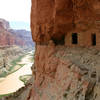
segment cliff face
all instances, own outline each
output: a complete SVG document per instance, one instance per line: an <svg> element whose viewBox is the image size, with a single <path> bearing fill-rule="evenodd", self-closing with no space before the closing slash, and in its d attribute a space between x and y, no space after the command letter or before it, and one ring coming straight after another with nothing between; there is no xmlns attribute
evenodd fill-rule
<svg viewBox="0 0 100 100"><path fill-rule="evenodd" d="M15 43L15 37L9 33L9 32L4 29L3 29L1 30L0 31L0 46L1 46L14 45Z"/></svg>
<svg viewBox="0 0 100 100"><path fill-rule="evenodd" d="M78 31L82 31L94 28L95 24L94 23L100 20L100 1L98 0L92 1L94 0L81 0L83 1L75 0L32 0L31 22L31 26L33 39L36 43L35 64L34 62L33 71L33 75L35 75L35 78L32 90L27 100L100 100L100 96L99 71L100 73L99 63L98 56L99 58L99 53L100 52L95 49L91 49L83 50L83 48L69 48L65 46L65 36L69 34L68 33L76 30ZM89 27L86 26L88 25Z"/></svg>
<svg viewBox="0 0 100 100"><path fill-rule="evenodd" d="M33 5L32 10L31 18L32 25L31 23L33 39L37 42L47 42L53 38L54 40L58 40L60 39L66 34L70 31L74 30L78 28L78 30L83 30L81 29L87 28L86 25L87 24L91 24L89 23L95 22L93 21L97 19L96 18L94 18L98 16L98 20L100 20L100 18L98 14L96 12L97 10L95 9L100 9L99 7L97 8L97 4L100 2L98 1L97 0L95 4L93 1L94 0L88 0L90 1L84 0L80 1L76 0L45 0L44 3L40 0L32 0Z"/></svg>
<svg viewBox="0 0 100 100"><path fill-rule="evenodd" d="M16 30L10 29L9 32L17 38L18 38L23 41L24 41L24 46L31 47L35 46L34 45L31 34L31 32L26 30Z"/></svg>
<svg viewBox="0 0 100 100"><path fill-rule="evenodd" d="M23 46L24 45L24 41L20 39L13 34L10 33L12 32L7 31L10 29L9 22L5 21L7 20L1 19L0 20L0 46L14 45L18 45Z"/></svg>
<svg viewBox="0 0 100 100"><path fill-rule="evenodd" d="M4 46L11 45L9 46L13 45L17 45L23 47L25 46L30 47L34 46L34 44L31 37L31 32L30 31L22 30L14 30L10 28L9 23L9 22L3 19L0 19L0 46Z"/></svg>
<svg viewBox="0 0 100 100"><path fill-rule="evenodd" d="M9 29L10 27L9 22L5 20L0 18L0 26L5 29Z"/></svg>

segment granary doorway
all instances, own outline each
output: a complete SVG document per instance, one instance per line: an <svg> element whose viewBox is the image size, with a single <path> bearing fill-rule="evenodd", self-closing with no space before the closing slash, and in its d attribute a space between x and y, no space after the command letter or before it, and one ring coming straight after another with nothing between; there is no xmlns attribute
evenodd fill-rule
<svg viewBox="0 0 100 100"><path fill-rule="evenodd" d="M78 44L78 37L77 33L72 33L72 44Z"/></svg>
<svg viewBox="0 0 100 100"><path fill-rule="evenodd" d="M96 44L96 34L95 33L91 35L92 43L93 46L97 45Z"/></svg>

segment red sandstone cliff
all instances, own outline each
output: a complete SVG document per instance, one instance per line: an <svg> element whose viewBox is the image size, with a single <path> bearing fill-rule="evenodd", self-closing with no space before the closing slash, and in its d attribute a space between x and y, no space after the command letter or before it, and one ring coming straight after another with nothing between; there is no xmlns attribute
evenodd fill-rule
<svg viewBox="0 0 100 100"><path fill-rule="evenodd" d="M32 32L25 30L21 29L23 30L19 30L9 29L8 31L17 38L18 38L24 42L24 46L26 46L30 48L32 47L33 49L34 45L32 38L31 33ZM16 42L16 44L17 44L17 43Z"/></svg>
<svg viewBox="0 0 100 100"><path fill-rule="evenodd" d="M81 52L82 48L77 52L77 48L78 47L74 48L73 53L70 52L71 49L66 50L68 45L72 45L70 41L70 37L71 38L69 33L75 32L82 33L81 40L80 45L88 46L91 44L90 41L89 32L90 34L92 29L93 33L95 31L100 33L99 29L100 29L99 23L100 17L100 1L98 0L67 0L32 0L31 22L31 26L33 39L36 43L35 64L34 63L33 75L35 75L35 78L31 92L28 98L28 100L100 100L100 95L99 90L100 92L99 79L100 77L98 73L100 72L99 63L99 61L92 59L98 53L95 53L91 56L88 52L92 50L93 49L87 49L89 50ZM90 56L91 60L87 60ZM82 41L86 39L85 43ZM100 44L99 40L97 44ZM80 52L81 56L79 56L79 52ZM83 54L84 56L82 59ZM76 58L76 63L75 61Z"/></svg>
<svg viewBox="0 0 100 100"><path fill-rule="evenodd" d="M5 29L9 29L10 27L9 22L5 20L0 18L0 27L4 28Z"/></svg>
<svg viewBox="0 0 100 100"><path fill-rule="evenodd" d="M23 46L24 45L24 41L19 38L18 38L12 34L10 34L12 33L8 31L10 27L9 24L10 23L3 19L0 19L0 46L14 45L18 45Z"/></svg>
<svg viewBox="0 0 100 100"><path fill-rule="evenodd" d="M17 45L23 47L25 46L30 47L34 46L34 44L31 37L31 32L30 31L22 30L15 30L10 28L9 23L9 22L3 19L0 19L0 46L15 45Z"/></svg>

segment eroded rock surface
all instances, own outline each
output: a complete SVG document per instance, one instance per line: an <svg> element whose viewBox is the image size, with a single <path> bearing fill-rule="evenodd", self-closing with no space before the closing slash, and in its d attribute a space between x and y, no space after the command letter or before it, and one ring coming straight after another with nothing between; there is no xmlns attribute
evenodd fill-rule
<svg viewBox="0 0 100 100"><path fill-rule="evenodd" d="M35 56L35 63L33 71L33 73L35 76L35 81L32 90L30 99L27 100L100 100L96 98L100 98L99 91L100 84L98 80L100 76L99 75L100 70L99 67L99 63L98 61L100 57L99 52L100 54L100 51L97 50L92 48L91 49L81 48L70 48L62 46L56 46L52 45L44 46L39 45L38 44L37 49Z"/></svg>

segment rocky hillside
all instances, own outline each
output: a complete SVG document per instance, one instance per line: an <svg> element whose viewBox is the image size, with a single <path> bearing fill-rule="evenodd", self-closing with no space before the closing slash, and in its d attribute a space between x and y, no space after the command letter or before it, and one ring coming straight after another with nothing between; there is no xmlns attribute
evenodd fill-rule
<svg viewBox="0 0 100 100"><path fill-rule="evenodd" d="M21 48L18 46L15 45L13 46L0 47L0 67L1 69L4 65L3 66L4 62L3 60L5 60L5 62L8 66L9 64L8 68L10 65L11 61L15 59L20 56L25 54L25 51Z"/></svg>

